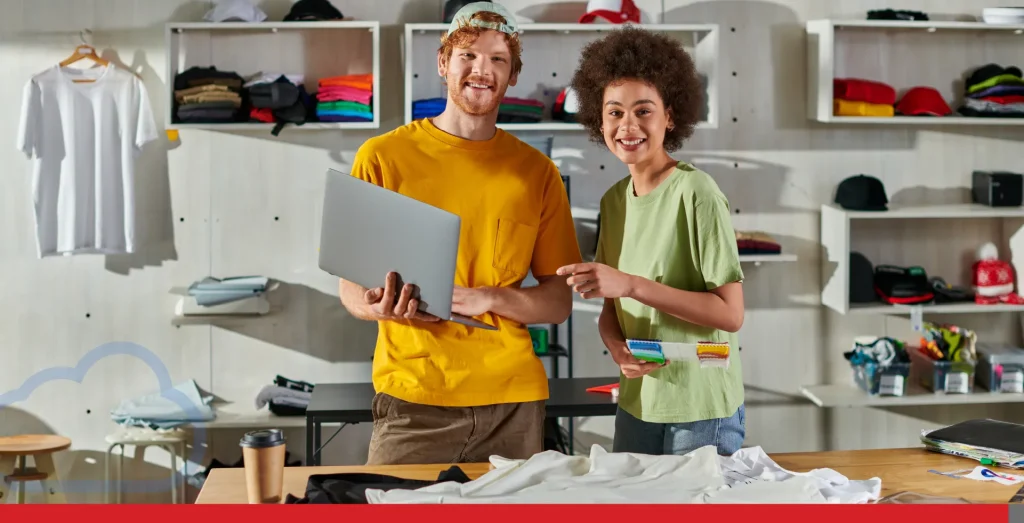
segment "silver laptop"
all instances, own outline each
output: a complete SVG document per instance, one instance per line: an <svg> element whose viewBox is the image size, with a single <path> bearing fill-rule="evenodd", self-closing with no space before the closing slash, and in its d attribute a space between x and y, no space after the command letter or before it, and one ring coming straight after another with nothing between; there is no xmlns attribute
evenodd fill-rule
<svg viewBox="0 0 1024 523"><path fill-rule="evenodd" d="M388 272L395 271L401 276L401 282L418 285L420 301L419 310L447 320L474 327L493 330L497 328L469 317L451 313L461 220L457 215L330 168L326 177L319 259L319 267L329 273L367 288L382 287Z"/></svg>

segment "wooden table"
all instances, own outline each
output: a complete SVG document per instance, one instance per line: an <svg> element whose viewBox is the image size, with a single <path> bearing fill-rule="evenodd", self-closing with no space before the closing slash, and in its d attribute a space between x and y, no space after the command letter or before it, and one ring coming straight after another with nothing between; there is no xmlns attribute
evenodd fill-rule
<svg viewBox="0 0 1024 523"><path fill-rule="evenodd" d="M1020 486L1007 486L994 482L952 478L927 472L932 469L942 472L973 468L978 465L976 461L930 452L920 448L870 450L770 454L771 458L784 468L796 472L804 472L817 468L831 468L852 480L864 480L879 476L882 481L882 497L903 491L938 496L961 497L973 502L1006 504ZM361 472L385 474L411 479L432 480L451 465L394 465L390 466L343 466L287 467L284 474L284 492L303 498L309 474L319 474ZM209 504L243 504L247 502L244 472L242 468L220 468L211 470L195 503ZM477 478L491 469L488 463L458 465L471 478ZM1011 473L1016 471L996 469Z"/></svg>

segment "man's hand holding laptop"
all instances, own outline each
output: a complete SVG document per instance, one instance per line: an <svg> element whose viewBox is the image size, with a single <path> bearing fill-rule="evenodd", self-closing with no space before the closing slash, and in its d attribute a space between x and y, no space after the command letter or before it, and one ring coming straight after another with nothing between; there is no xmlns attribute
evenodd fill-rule
<svg viewBox="0 0 1024 523"><path fill-rule="evenodd" d="M364 295L364 301L378 318L384 320L409 319L431 322L435 322L441 319L436 316L419 311L419 291L417 286L413 284L406 284L402 285L400 294L395 291L400 281L400 276L395 272L389 272L386 276L384 286L368 289Z"/></svg>

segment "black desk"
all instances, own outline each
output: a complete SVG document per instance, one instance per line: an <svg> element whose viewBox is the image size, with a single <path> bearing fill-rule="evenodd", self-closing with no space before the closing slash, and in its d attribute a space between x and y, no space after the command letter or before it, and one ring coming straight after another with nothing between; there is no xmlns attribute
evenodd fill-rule
<svg viewBox="0 0 1024 523"><path fill-rule="evenodd" d="M353 424L363 422L372 422L371 403L375 393L372 383L356 383L340 384L323 383L315 385L306 414L306 438L305 447L306 465L320 465L321 438L320 431L322 423ZM607 393L586 393L586 389L618 382L618 377L600 378L573 378L549 379L550 396L546 406L546 415L550 418L608 416L615 415L617 405Z"/></svg>

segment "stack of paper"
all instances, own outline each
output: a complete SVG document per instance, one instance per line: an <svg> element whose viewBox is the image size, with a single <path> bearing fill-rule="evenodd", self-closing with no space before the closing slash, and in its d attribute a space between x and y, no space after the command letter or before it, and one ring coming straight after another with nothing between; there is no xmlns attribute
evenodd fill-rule
<svg viewBox="0 0 1024 523"><path fill-rule="evenodd" d="M987 419L965 421L935 431L922 431L921 440L927 450L976 460L984 464L1016 469L1024 469L1024 440L1021 436L1024 432L1024 426L1017 424Z"/></svg>

